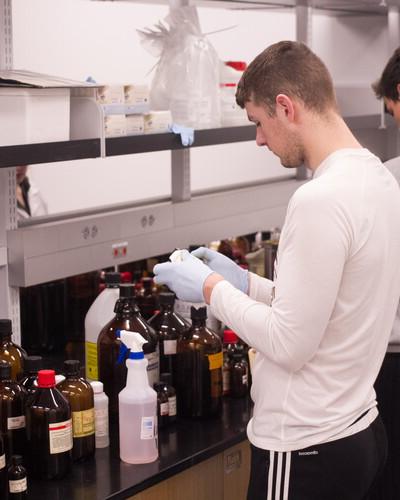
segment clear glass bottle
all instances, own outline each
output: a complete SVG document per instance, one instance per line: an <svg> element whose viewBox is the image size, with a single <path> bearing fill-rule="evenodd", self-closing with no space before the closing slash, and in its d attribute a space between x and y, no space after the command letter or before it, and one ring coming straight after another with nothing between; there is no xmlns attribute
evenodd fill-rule
<svg viewBox="0 0 400 500"><path fill-rule="evenodd" d="M174 380L176 359L177 345L178 339L189 330L190 324L178 314L174 312L175 294L171 292L163 292L159 294L159 300L160 310L153 317L149 319L149 324L153 327L157 334L159 342L160 362L160 372L163 373L167 372L172 374L172 381Z"/></svg>
<svg viewBox="0 0 400 500"><path fill-rule="evenodd" d="M110 443L109 438L109 400L103 389L103 383L98 381L90 382L94 392L95 423L95 444L96 448L103 448L108 447Z"/></svg>
<svg viewBox="0 0 400 500"><path fill-rule="evenodd" d="M147 371L151 388L159 378L159 355L156 331L147 323L141 315L135 301L134 294L134 288L132 284L120 284L120 297L117 302L115 308L115 317L104 327L99 336L98 341L99 371L99 379L104 385L104 390L109 398L109 406L110 416L115 416L118 411L118 394L125 386L126 382L127 370L125 364L125 359L120 359L120 349L121 343L116 334L119 330L135 331L141 334L148 342L143 346L143 350L148 361Z"/></svg>
<svg viewBox="0 0 400 500"><path fill-rule="evenodd" d="M13 455L11 458L10 465L8 469L8 500L23 500L28 498L27 472L23 464L23 457L20 455Z"/></svg>
<svg viewBox="0 0 400 500"><path fill-rule="evenodd" d="M1 432L5 438L6 456L8 460L14 454L18 454L23 455L26 451L25 409L26 391L18 383L11 378L12 368L10 363L1 360L0 365L0 420Z"/></svg>
<svg viewBox="0 0 400 500"><path fill-rule="evenodd" d="M82 461L91 457L95 451L95 422L94 395L92 386L84 378L80 376L80 362L77 360L68 360L64 362L64 372L66 379L58 385L58 388L70 403L72 413L73 435L73 446L72 455L73 461Z"/></svg>
<svg viewBox="0 0 400 500"><path fill-rule="evenodd" d="M55 386L55 372L51 370L39 370L38 375L38 389L26 410L26 424L29 459L29 473L38 478L47 479L59 479L65 476L70 469L72 461L72 446L73 448L71 409L69 402Z"/></svg>
<svg viewBox="0 0 400 500"><path fill-rule="evenodd" d="M179 416L194 417L206 417L220 414L222 402L222 343L218 335L206 327L207 310L204 306L198 309L191 307L191 313L192 325L188 332L178 341L177 356L177 372L176 383L178 410Z"/></svg>
<svg viewBox="0 0 400 500"><path fill-rule="evenodd" d="M12 322L8 319L0 319L0 359L11 363L12 371L11 375L13 380L18 381L23 377L24 357L26 357L26 351L12 341Z"/></svg>

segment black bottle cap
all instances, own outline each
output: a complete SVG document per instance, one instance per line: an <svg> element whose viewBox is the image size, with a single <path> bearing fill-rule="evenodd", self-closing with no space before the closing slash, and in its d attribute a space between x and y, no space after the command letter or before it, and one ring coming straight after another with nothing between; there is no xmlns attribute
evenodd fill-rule
<svg viewBox="0 0 400 500"><path fill-rule="evenodd" d="M122 283L119 288L120 292L119 294L120 298L127 298L134 297L134 285L131 283Z"/></svg>
<svg viewBox="0 0 400 500"><path fill-rule="evenodd" d="M40 356L33 355L31 356L27 356L24 360L24 372L27 373L36 373L43 368L43 358Z"/></svg>
<svg viewBox="0 0 400 500"><path fill-rule="evenodd" d="M118 286L121 282L121 276L119 272L106 272L104 276L104 279L106 286L113 287L114 287Z"/></svg>
<svg viewBox="0 0 400 500"><path fill-rule="evenodd" d="M64 372L66 376L73 375L79 375L80 373L80 364L79 360L65 360L64 363Z"/></svg>
<svg viewBox="0 0 400 500"><path fill-rule="evenodd" d="M20 455L12 455L11 460L11 465L14 466L18 466L23 464L23 457Z"/></svg>
<svg viewBox="0 0 400 500"><path fill-rule="evenodd" d="M161 381L167 385L172 385L172 377L171 373L165 372L160 374L160 381Z"/></svg>
<svg viewBox="0 0 400 500"><path fill-rule="evenodd" d="M11 335L12 331L12 323L10 319L0 319L0 338L3 338L8 336Z"/></svg>
<svg viewBox="0 0 400 500"><path fill-rule="evenodd" d="M159 304L162 305L174 305L175 299L175 294L172 292L161 292L158 297L159 297Z"/></svg>
<svg viewBox="0 0 400 500"><path fill-rule="evenodd" d="M192 306L191 307L191 319L194 320L203 320L207 319L207 308L205 307L196 308Z"/></svg>
<svg viewBox="0 0 400 500"><path fill-rule="evenodd" d="M157 392L161 392L163 391L165 387L165 383L161 381L157 382L156 381L153 385L154 390Z"/></svg>
<svg viewBox="0 0 400 500"><path fill-rule="evenodd" d="M5 361L1 360L3 361L0 361L0 380L7 380L11 378L11 372L12 370L11 365L9 362Z"/></svg>

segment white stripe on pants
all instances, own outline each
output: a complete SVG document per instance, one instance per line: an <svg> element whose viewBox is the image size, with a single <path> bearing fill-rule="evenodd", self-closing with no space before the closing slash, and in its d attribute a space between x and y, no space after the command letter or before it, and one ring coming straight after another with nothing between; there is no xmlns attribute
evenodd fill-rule
<svg viewBox="0 0 400 500"><path fill-rule="evenodd" d="M268 481L267 500L288 500L289 490L289 483L291 459L291 452L279 452L269 451L270 459L268 475ZM280 495L283 487L283 496ZM283 468L284 458L286 459L285 463Z"/></svg>

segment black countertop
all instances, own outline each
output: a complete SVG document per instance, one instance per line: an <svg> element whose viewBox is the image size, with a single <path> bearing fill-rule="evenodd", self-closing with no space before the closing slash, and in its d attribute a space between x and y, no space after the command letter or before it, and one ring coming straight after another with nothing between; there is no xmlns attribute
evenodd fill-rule
<svg viewBox="0 0 400 500"><path fill-rule="evenodd" d="M118 432L111 432L111 447L97 450L94 458L82 463L74 464L71 472L65 479L54 481L37 481L28 478L29 499L46 500L84 500L123 499L133 495L243 441L246 437L246 426L250 417L252 405L249 399L238 399L224 398L222 416L218 418L202 420L179 419L177 423L159 432L159 459L151 464L141 465L129 465L120 461L118 451Z"/></svg>

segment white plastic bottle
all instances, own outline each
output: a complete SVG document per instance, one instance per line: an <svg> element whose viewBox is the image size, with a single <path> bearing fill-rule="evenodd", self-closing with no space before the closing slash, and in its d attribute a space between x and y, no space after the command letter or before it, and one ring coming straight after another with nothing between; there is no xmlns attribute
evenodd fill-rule
<svg viewBox="0 0 400 500"><path fill-rule="evenodd" d="M95 424L95 448L104 448L109 446L109 401L107 396L103 390L103 383L99 381L92 381L91 383L94 393Z"/></svg>
<svg viewBox="0 0 400 500"><path fill-rule="evenodd" d="M220 61L220 91L221 113L221 126L238 126L248 124L247 116L244 110L237 105L235 97L238 83L246 67L246 63L241 61Z"/></svg>
<svg viewBox="0 0 400 500"><path fill-rule="evenodd" d="M85 361L86 377L89 381L98 380L98 366L97 339L101 330L113 317L115 304L119 297L120 273L114 272L105 273L105 282L106 288L98 295L86 314L85 321Z"/></svg>
<svg viewBox="0 0 400 500"><path fill-rule="evenodd" d="M147 372L147 366L148 362L144 355L142 348L143 344L147 342L139 333L120 330L120 340L130 351L126 364L127 368L127 382L125 387L119 394L119 419L120 453L121 460L130 464L141 464L153 462L158 458L157 429L157 393L150 387Z"/></svg>

